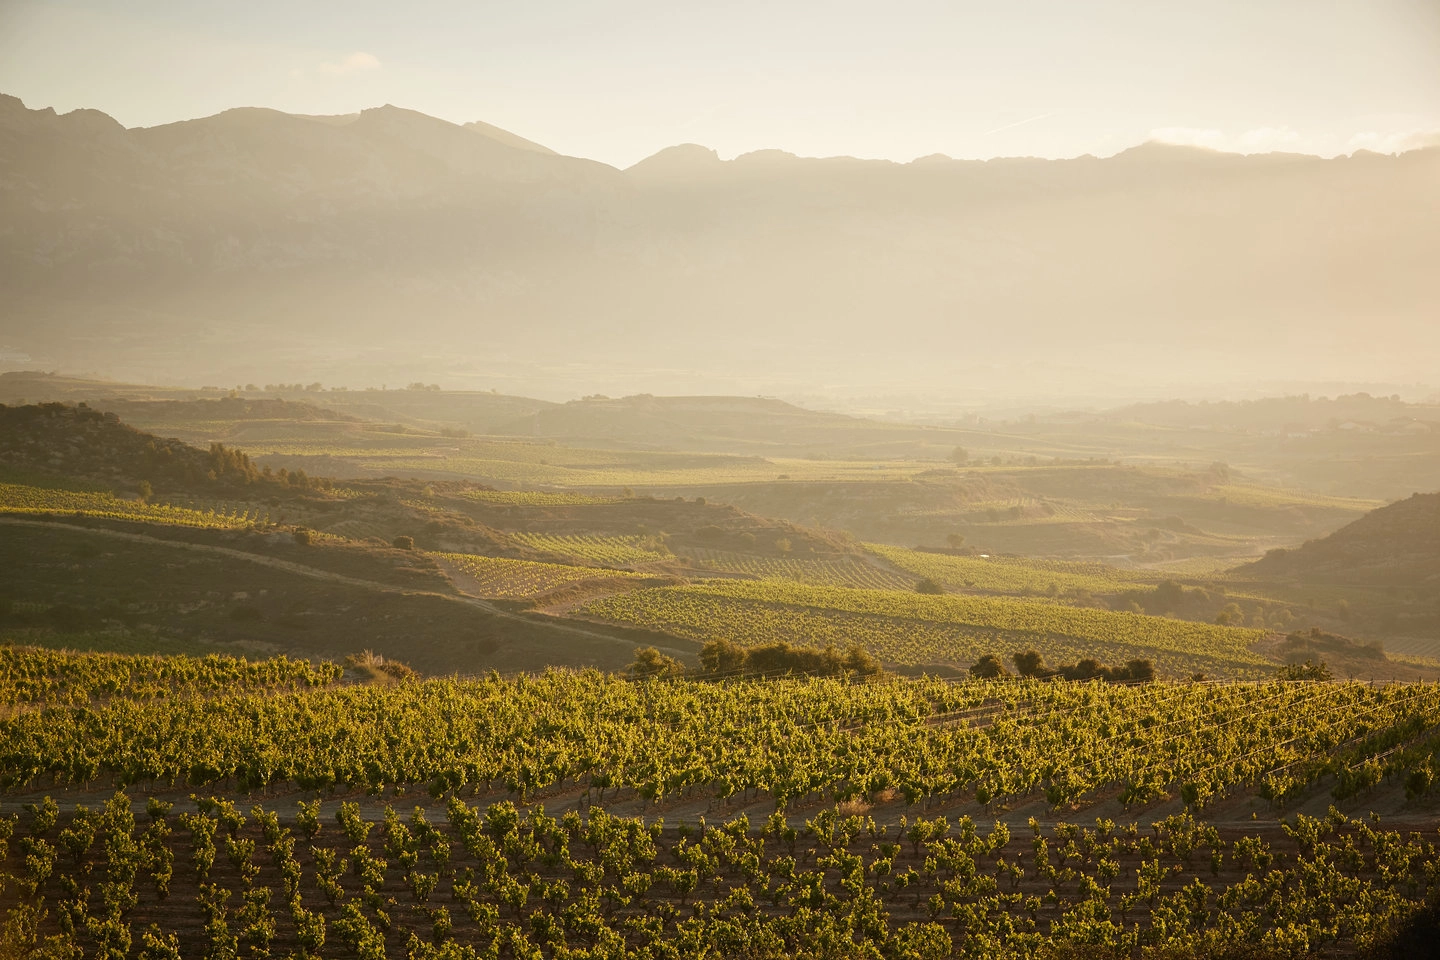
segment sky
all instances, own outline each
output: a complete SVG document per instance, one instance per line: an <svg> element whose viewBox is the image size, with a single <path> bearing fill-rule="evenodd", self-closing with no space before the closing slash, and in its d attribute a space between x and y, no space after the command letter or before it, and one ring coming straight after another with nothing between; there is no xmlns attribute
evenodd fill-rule
<svg viewBox="0 0 1440 960"><path fill-rule="evenodd" d="M1242 152L1289 151L1333 155L1363 148L1389 153L1440 141L1440 0L956 0L928 2L612 0L606 2L455 0L319 2L315 0L124 0L0 0L0 90L37 107L102 109L127 126L150 126L252 105L313 114L347 113L389 102L457 122L484 120L560 151L624 167L676 142L701 142L727 158L756 149L779 148L810 156L848 155L905 161L938 152L956 157L1108 155L1151 138Z"/></svg>

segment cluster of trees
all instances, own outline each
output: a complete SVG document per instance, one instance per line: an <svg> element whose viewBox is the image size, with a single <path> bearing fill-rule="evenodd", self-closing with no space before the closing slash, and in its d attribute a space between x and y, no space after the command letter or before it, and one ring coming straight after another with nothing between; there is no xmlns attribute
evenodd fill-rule
<svg viewBox="0 0 1440 960"><path fill-rule="evenodd" d="M1285 664L1277 670L1277 678L1284 680L1296 680L1327 681L1334 679L1331 670L1323 660L1317 661L1307 659L1302 662L1293 662Z"/></svg>
<svg viewBox="0 0 1440 960"><path fill-rule="evenodd" d="M857 645L843 651L833 645L822 647L804 647L781 642L746 647L728 640L718 639L706 643L701 650L699 668L688 669L679 661L662 653L654 647L642 647L636 651L636 658L628 670L629 675L638 679L658 677L691 677L703 679L797 675L819 676L878 677L885 673L879 661Z"/></svg>
<svg viewBox="0 0 1440 960"><path fill-rule="evenodd" d="M1107 666L1092 658L1085 658L1074 664L1051 668L1046 665L1042 654L1034 650L1015 652L1011 658L1017 674L1021 677L1038 679L1101 680L1112 682L1148 682L1155 679L1156 671L1152 660L1139 658L1127 660L1122 666ZM989 653L976 661L969 669L970 676L983 679L997 679L1013 676L1001 658Z"/></svg>

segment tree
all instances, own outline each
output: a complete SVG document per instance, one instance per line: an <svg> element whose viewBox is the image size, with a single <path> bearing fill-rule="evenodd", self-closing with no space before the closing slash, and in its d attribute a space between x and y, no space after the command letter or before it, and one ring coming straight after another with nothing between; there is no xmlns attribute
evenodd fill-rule
<svg viewBox="0 0 1440 960"><path fill-rule="evenodd" d="M995 654L986 654L977 660L969 669L970 676L979 679L995 679L1009 677L1009 672L1002 661Z"/></svg>
<svg viewBox="0 0 1440 960"><path fill-rule="evenodd" d="M629 667L628 672L631 677L637 679L672 677L681 676L684 672L684 666L677 660L662 653L656 648L647 646L636 649L634 662Z"/></svg>
<svg viewBox="0 0 1440 960"><path fill-rule="evenodd" d="M927 577L917 582L914 589L917 593L931 595L938 595L946 593L943 586L932 578Z"/></svg>
<svg viewBox="0 0 1440 960"><path fill-rule="evenodd" d="M704 644L699 656L702 669L705 673L713 675L722 674L734 674L744 669L748 653L736 643L725 639L715 639Z"/></svg>
<svg viewBox="0 0 1440 960"><path fill-rule="evenodd" d="M1012 658L1018 672L1022 677L1041 678L1047 678L1055 674L1045 665L1042 654L1032 649L1015 653Z"/></svg>
<svg viewBox="0 0 1440 960"><path fill-rule="evenodd" d="M960 549L964 544L966 539L964 535L957 532L952 532L946 536L947 545L952 549Z"/></svg>
<svg viewBox="0 0 1440 960"><path fill-rule="evenodd" d="M405 535L401 535L394 538L392 545L396 548L406 550L414 550L414 541L412 537Z"/></svg>
<svg viewBox="0 0 1440 960"><path fill-rule="evenodd" d="M950 454L949 459L958 465L964 466L969 461L969 455L965 448L961 446L955 446Z"/></svg>

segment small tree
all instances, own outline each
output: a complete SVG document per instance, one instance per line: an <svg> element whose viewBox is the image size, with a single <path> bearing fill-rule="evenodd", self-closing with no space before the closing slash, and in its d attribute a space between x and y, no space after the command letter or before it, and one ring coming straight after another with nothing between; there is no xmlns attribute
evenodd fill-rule
<svg viewBox="0 0 1440 960"><path fill-rule="evenodd" d="M966 539L964 535L957 532L952 532L946 536L947 545L952 549L960 549L965 543Z"/></svg>
<svg viewBox="0 0 1440 960"><path fill-rule="evenodd" d="M955 446L951 452L949 458L952 462L962 466L966 464L969 460L969 455L967 450L961 446Z"/></svg>
<svg viewBox="0 0 1440 960"><path fill-rule="evenodd" d="M747 651L732 641L722 638L706 642L699 653L702 671L711 675L722 674L733 674L743 671L748 657Z"/></svg>
<svg viewBox="0 0 1440 960"><path fill-rule="evenodd" d="M1042 654L1032 649L1015 653L1012 658L1018 672L1022 677L1041 678L1047 678L1054 675L1054 671L1050 670L1044 663Z"/></svg>
<svg viewBox="0 0 1440 960"><path fill-rule="evenodd" d="M399 535L392 540L392 545L396 548L406 550L414 550L414 541L411 536L403 535Z"/></svg>
<svg viewBox="0 0 1440 960"><path fill-rule="evenodd" d="M995 654L986 654L977 660L969 669L970 676L979 679L995 679L1009 677L1009 672L1002 661Z"/></svg>
<svg viewBox="0 0 1440 960"><path fill-rule="evenodd" d="M943 586L932 578L927 577L917 582L914 589L917 593L929 595L938 595L946 593Z"/></svg>
<svg viewBox="0 0 1440 960"><path fill-rule="evenodd" d="M627 671L631 677L637 679L683 676L684 666L679 661L662 653L656 648L648 646L636 649L635 658Z"/></svg>

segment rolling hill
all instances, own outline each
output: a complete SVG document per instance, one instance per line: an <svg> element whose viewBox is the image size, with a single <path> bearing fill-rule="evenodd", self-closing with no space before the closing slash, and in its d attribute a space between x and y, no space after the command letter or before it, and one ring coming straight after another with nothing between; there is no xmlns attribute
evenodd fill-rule
<svg viewBox="0 0 1440 960"><path fill-rule="evenodd" d="M1321 539L1310 541L1293 550L1274 550L1258 561L1240 569L1241 574L1314 583L1336 583L1440 590L1440 493L1418 494L1373 511Z"/></svg>

